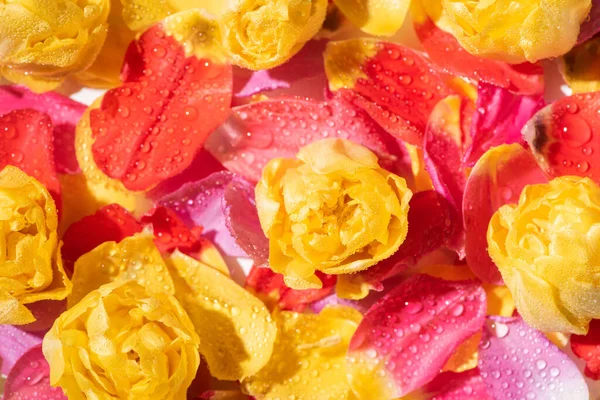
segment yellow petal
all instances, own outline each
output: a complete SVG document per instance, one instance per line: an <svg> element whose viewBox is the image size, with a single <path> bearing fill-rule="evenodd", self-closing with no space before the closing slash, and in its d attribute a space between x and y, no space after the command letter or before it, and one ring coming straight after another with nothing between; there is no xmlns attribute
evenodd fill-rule
<svg viewBox="0 0 600 400"><path fill-rule="evenodd" d="M367 75L363 71L363 67L367 60L375 56L379 50L376 42L367 40L357 40L336 41L328 43L324 54L325 62L325 69L329 84L329 88L333 91L345 88L353 88L359 78L368 79Z"/></svg>
<svg viewBox="0 0 600 400"><path fill-rule="evenodd" d="M481 333L477 333L466 340L455 350L455 352L445 365L442 371L462 372L477 367L478 359L478 347L481 340Z"/></svg>
<svg viewBox="0 0 600 400"><path fill-rule="evenodd" d="M355 25L361 28L364 32L375 35L391 36L401 28L410 5L410 0L334 0L335 3L345 16Z"/></svg>
<svg viewBox="0 0 600 400"><path fill-rule="evenodd" d="M68 298L68 308L72 307L90 292L107 283L118 281L134 280L139 284L145 286L150 294L163 293L174 294L174 285L159 251L154 244L152 235L142 233L125 239L118 243L112 242L106 242L80 257L75 263L73 278L73 291Z"/></svg>
<svg viewBox="0 0 600 400"><path fill-rule="evenodd" d="M225 380L238 380L255 374L265 365L271 356L276 334L276 328L268 310L262 302L221 272L177 251L165 259L173 278L176 296L188 313L200 338L200 351L207 362L212 376Z"/></svg>
<svg viewBox="0 0 600 400"><path fill-rule="evenodd" d="M15 298L5 291L0 291L0 324L25 325L33 322L36 320L30 310L22 304Z"/></svg>
<svg viewBox="0 0 600 400"><path fill-rule="evenodd" d="M600 36L589 40L575 47L561 58L561 72L565 80L574 93L596 92L600 90Z"/></svg>
<svg viewBox="0 0 600 400"><path fill-rule="evenodd" d="M349 399L351 394L346 374L346 356L350 340L362 318L361 314L351 307L327 307L318 315L282 311L275 312L273 316L277 324L278 332L271 360L260 372L242 382L242 388L251 395L263 399L290 399L297 396L308 399L337 400Z"/></svg>

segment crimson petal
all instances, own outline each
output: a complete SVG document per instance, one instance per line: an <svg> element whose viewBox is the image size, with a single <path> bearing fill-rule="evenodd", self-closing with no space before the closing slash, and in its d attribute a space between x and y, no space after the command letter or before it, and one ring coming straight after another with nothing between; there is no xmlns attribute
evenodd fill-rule
<svg viewBox="0 0 600 400"><path fill-rule="evenodd" d="M595 380L600 380L600 320L592 320L589 326L589 330L587 335L571 335L570 342L571 348L574 354L586 362L586 365L584 373L588 377Z"/></svg>

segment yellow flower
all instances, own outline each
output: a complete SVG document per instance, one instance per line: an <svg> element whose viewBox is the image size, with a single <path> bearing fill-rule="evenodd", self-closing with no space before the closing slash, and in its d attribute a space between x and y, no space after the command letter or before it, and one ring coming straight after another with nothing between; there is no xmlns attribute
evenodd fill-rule
<svg viewBox="0 0 600 400"><path fill-rule="evenodd" d="M229 51L234 62L238 65L255 70L272 68L285 62L301 49L303 45L318 32L324 21L328 4L327 0L237 0L236 4L223 15L222 23L224 30L224 45Z"/></svg>
<svg viewBox="0 0 600 400"><path fill-rule="evenodd" d="M285 275L285 281L288 286L299 289L321 287L322 283L315 275L316 270L331 274L344 274L363 270L392 255L404 241L408 228L407 215L411 193L404 179L379 167L376 155L362 146L340 139L327 139L312 143L300 149L296 159L273 159L264 168L262 178L256 188L256 202L262 229L270 240L269 264L274 271Z"/></svg>
<svg viewBox="0 0 600 400"><path fill-rule="evenodd" d="M464 48L470 53L512 63L533 62L546 58L559 56L569 51L576 43L580 25L586 19L591 7L591 0L490 0L486 1L442 0L444 11L444 26L448 23L453 34Z"/></svg>
<svg viewBox="0 0 600 400"><path fill-rule="evenodd" d="M334 3L351 22L365 32L375 35L391 36L399 30L402 26L409 7L411 3L410 0L334 0Z"/></svg>
<svg viewBox="0 0 600 400"><path fill-rule="evenodd" d="M59 85L63 79L69 75L83 70L91 64L100 50L106 37L107 26L106 22L110 6L110 0L33 0L29 1L17 0L0 4L2 19L0 26L0 65L3 77L11 81L28 85L31 89L38 92L51 90Z"/></svg>
<svg viewBox="0 0 600 400"><path fill-rule="evenodd" d="M70 400L109 399L149 400L154 399L176 400L185 398L187 389L195 376L200 360L198 351L199 339L189 318L179 302L171 295L160 293L149 295L145 288L132 281L109 283L91 292L76 305L63 313L55 322L43 340L43 352L50 366L50 380L52 385L61 387Z"/></svg>
<svg viewBox="0 0 600 400"><path fill-rule="evenodd" d="M286 311L273 313L278 329L273 355L266 366L255 375L242 382L243 389L254 397L266 400L285 399L301 399L344 400L353 398L347 377L346 358L350 341L362 318L361 313L351 307L328 306L317 315L311 314L302 314Z"/></svg>
<svg viewBox="0 0 600 400"><path fill-rule="evenodd" d="M63 270L57 236L58 219L56 206L51 196L41 183L12 166L7 166L0 173L0 324L12 324L19 325L34 322L35 318L24 305L42 300L63 300L71 291L71 284Z"/></svg>
<svg viewBox="0 0 600 400"><path fill-rule="evenodd" d="M600 305L596 303L600 297L600 254L596 251L600 240L600 188L588 178L565 176L554 179L550 183L527 186L521 194L518 205L505 205L494 214L489 225L487 236L489 254L499 269L506 285L510 289L519 312L530 325L543 331L556 331L586 334L590 320L600 318Z"/></svg>

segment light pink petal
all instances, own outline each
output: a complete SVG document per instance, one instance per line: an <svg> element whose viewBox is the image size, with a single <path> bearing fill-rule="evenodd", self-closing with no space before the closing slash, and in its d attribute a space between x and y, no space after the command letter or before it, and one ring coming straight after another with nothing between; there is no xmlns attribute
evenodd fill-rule
<svg viewBox="0 0 600 400"><path fill-rule="evenodd" d="M545 105L543 94L533 95L520 95L512 93L509 90L484 83L478 85L477 110L472 120L471 133L472 142L466 152L463 160L467 166L472 167L485 152L492 147L504 144L519 143L524 145L525 142L521 135L521 129L532 116Z"/></svg>
<svg viewBox="0 0 600 400"><path fill-rule="evenodd" d="M581 25L577 43L581 43L591 38L600 31L600 0L592 0L592 8L586 19L582 25Z"/></svg>
<svg viewBox="0 0 600 400"><path fill-rule="evenodd" d="M60 94L52 92L37 94L22 86L0 86L0 115L15 110L29 108L45 113L50 117L54 130L54 154L57 171L61 173L75 173L80 170L75 155L74 141L76 124L85 110L86 106Z"/></svg>
<svg viewBox="0 0 600 400"><path fill-rule="evenodd" d="M502 278L496 266L488 255L486 238L489 221L494 213L500 206L510 203L517 203L522 190L525 185L547 182L547 178L530 153L518 144L498 146L489 151L480 159L471 172L465 188L463 203L463 217L466 234L466 257L468 264L477 277L484 281L498 284L502 283Z"/></svg>
<svg viewBox="0 0 600 400"><path fill-rule="evenodd" d="M573 361L546 338L544 334L528 326L520 317L514 318L507 318L490 316L487 320L479 350L479 366L481 374L491 396L500 399L579 400L585 400L589 398L588 389L581 373Z"/></svg>
<svg viewBox="0 0 600 400"><path fill-rule="evenodd" d="M39 336L24 331L11 325L0 325L0 358L2 361L0 371L2 375L8 375L8 374L18 359L26 352L33 347L41 344L42 340Z"/></svg>
<svg viewBox="0 0 600 400"><path fill-rule="evenodd" d="M404 166L404 148L391 136L382 129L363 111L352 106L335 96L330 102L320 102L308 99L285 98L263 101L234 108L234 114L214 133L208 139L205 146L226 168L254 182L259 180L264 166L270 159L278 157L293 158L301 147L313 141L329 137L338 137L348 139L368 147L380 157L380 164L386 169L399 172Z"/></svg>
<svg viewBox="0 0 600 400"><path fill-rule="evenodd" d="M367 312L352 339L347 359L351 386L364 398L366 394L360 392L360 384L357 385L356 379L364 381L372 378L373 382L386 382L394 398L403 396L429 382L437 375L459 345L466 339L479 331L484 321L486 312L486 298L484 289L474 281L447 281L425 275L414 275L403 282L379 301Z"/></svg>
<svg viewBox="0 0 600 400"><path fill-rule="evenodd" d="M423 391L429 394L433 395L432 400L493 400L494 398L488 394L486 386L482 379L478 368L474 368L460 373L450 372L445 372L439 375L432 381L426 385Z"/></svg>
<svg viewBox="0 0 600 400"><path fill-rule="evenodd" d="M311 304L310 307L311 311L316 314L320 313L325 307L330 306L341 306L352 307L356 309L362 313L366 313L367 309L361 301L356 301L339 298L336 294L332 294Z"/></svg>
<svg viewBox="0 0 600 400"><path fill-rule="evenodd" d="M49 366L42 353L41 345L37 345L25 353L16 363L8 375L4 388L4 400L68 400L60 388L50 386L49 374L50 370Z"/></svg>

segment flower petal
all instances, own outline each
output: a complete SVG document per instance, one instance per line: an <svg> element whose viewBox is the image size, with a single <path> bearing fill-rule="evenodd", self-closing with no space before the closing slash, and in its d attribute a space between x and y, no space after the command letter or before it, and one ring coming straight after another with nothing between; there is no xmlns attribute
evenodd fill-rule
<svg viewBox="0 0 600 400"><path fill-rule="evenodd" d="M506 89L501 88L483 83L479 83L476 107L477 111L474 115L470 131L472 142L466 151L463 160L467 166L472 167L483 154L492 147L507 144L517 143L525 144L521 134L521 129L531 117L545 105L542 94L526 96L513 94Z"/></svg>
<svg viewBox="0 0 600 400"><path fill-rule="evenodd" d="M596 380L600 380L600 320L592 320L589 326L589 330L587 335L572 335L570 339L571 348L574 354L586 362L585 371L585 375L590 378Z"/></svg>
<svg viewBox="0 0 600 400"><path fill-rule="evenodd" d="M401 165L398 155L404 152L397 142L377 125L365 112L352 106L336 96L330 102L319 102L308 99L296 99L286 98L263 101L235 108L232 117L210 137L206 144L207 148L230 170L241 175L254 182L260 180L262 169L269 160L279 157L293 159L301 147L314 141L328 137L337 137L350 140L367 147L377 154L382 167L393 172L400 172Z"/></svg>
<svg viewBox="0 0 600 400"><path fill-rule="evenodd" d="M181 221L175 211L164 207L160 206L155 208L141 218L141 222L147 226L151 226L155 237L154 241L158 249L162 252L170 252L177 249L187 254L199 251L201 246L201 235L202 227L194 227L190 229Z"/></svg>
<svg viewBox="0 0 600 400"><path fill-rule="evenodd" d="M589 177L597 181L600 177L600 165L597 161L597 155L600 151L600 127L598 123L600 116L597 111L600 105L600 92L577 94L557 100L536 113L523 129L523 134L539 164L552 177L567 175L573 175Z"/></svg>
<svg viewBox="0 0 600 400"><path fill-rule="evenodd" d="M0 373L6 376L21 357L25 353L34 346L41 344L42 340L39 336L23 331L23 330L11 325L0 325L0 336L2 339L0 342L0 352L1 366Z"/></svg>
<svg viewBox="0 0 600 400"><path fill-rule="evenodd" d="M432 394L434 400L494 400L487 391L487 387L482 380L479 369L475 368L464 372L459 373L451 372L446 372L439 375L422 389L418 391L419 394L423 393L425 398L429 399Z"/></svg>
<svg viewBox="0 0 600 400"><path fill-rule="evenodd" d="M528 63L513 65L503 62L483 58L472 55L465 50L451 34L439 29L427 15L420 8L419 1L413 2L413 15L415 30L430 59L449 73L465 77L479 82L488 84L517 93L526 94L543 94L544 88L543 69L536 65Z"/></svg>
<svg viewBox="0 0 600 400"><path fill-rule="evenodd" d="M433 379L462 342L480 330L485 317L486 307L485 293L481 286L473 281L450 282L424 275L415 275L403 282L374 305L368 312L353 337L348 356L348 372L353 390L359 399L386 398L394 398L403 396Z"/></svg>
<svg viewBox="0 0 600 400"><path fill-rule="evenodd" d="M262 302L222 273L177 251L165 259L173 276L176 290L176 296L188 313L200 338L200 351L206 360L212 376L226 380L239 380L255 374L268 362L272 352L276 334L276 327L268 310Z"/></svg>
<svg viewBox="0 0 600 400"><path fill-rule="evenodd" d="M363 31L372 35L391 36L399 30L402 26L410 5L410 0L334 0L335 4L346 17Z"/></svg>
<svg viewBox="0 0 600 400"><path fill-rule="evenodd" d="M146 190L166 179L175 176L189 166L209 133L223 122L229 113L232 90L232 74L230 65L222 63L222 56L213 50L218 32L218 26L203 17L199 10L191 10L174 16L151 28L130 46L123 69L124 84L120 88L112 89L105 94L99 109L91 110L90 125L94 140L92 150L95 161L103 173L114 179L120 179L129 190ZM177 38L190 38L185 42ZM205 42L193 38L202 37Z"/></svg>
<svg viewBox="0 0 600 400"><path fill-rule="evenodd" d="M453 93L431 63L421 54L411 49L392 43L353 39L353 40L329 42L325 54L325 67L330 89L334 92L339 92L342 98L365 110L380 126L396 137L414 145L421 146L429 115L434 106L442 99Z"/></svg>
<svg viewBox="0 0 600 400"><path fill-rule="evenodd" d="M28 108L47 114L51 119L54 130L54 159L58 173L75 173L79 171L79 166L76 159L74 147L75 127L85 109L85 105L54 92L39 94L34 93L22 86L0 86L0 115L14 110Z"/></svg>
<svg viewBox="0 0 600 400"><path fill-rule="evenodd" d="M600 61L600 55L599 48L600 38L592 38L589 40L580 44L572 49L561 58L560 71L565 81L572 90L573 93L577 93L594 92L600 90L600 75L599 71ZM597 22L600 26L600 17Z"/></svg>
<svg viewBox="0 0 600 400"><path fill-rule="evenodd" d="M70 276L73 272L73 267L75 262L83 255L91 251L104 242L119 242L128 237L142 231L142 225L124 208L116 204L111 204L100 209L94 214L83 218L70 226L63 236L63 240L64 244L62 253L65 264L65 269Z"/></svg>
<svg viewBox="0 0 600 400"><path fill-rule="evenodd" d="M60 387L51 387L49 378L50 368L42 352L41 344L38 344L25 353L15 364L8 375L4 388L4 400L34 400L38 399L51 400L68 400Z"/></svg>
<svg viewBox="0 0 600 400"><path fill-rule="evenodd" d="M591 38L600 31L600 1L596 0L592 0L592 7L584 22L581 24L579 34L577 41L578 44L586 41Z"/></svg>
<svg viewBox="0 0 600 400"><path fill-rule="evenodd" d="M212 391L207 391L201 394L196 400L249 400L252 398L238 391L228 390L220 390L214 391L210 390Z"/></svg>
<svg viewBox="0 0 600 400"><path fill-rule="evenodd" d="M496 210L501 206L508 203L517 203L522 190L527 184L546 182L547 178L530 154L519 144L497 146L486 152L479 160L471 172L465 188L463 208L463 216L466 233L466 259L471 269L477 277L484 281L498 284L502 283L502 276L488 254L486 235L490 219Z"/></svg>
<svg viewBox="0 0 600 400"><path fill-rule="evenodd" d="M50 193L57 204L57 208L60 208L60 186L58 181L54 157L53 130L50 118L41 112L29 109L17 110L0 116L0 132L4 132L0 137L0 170L9 164L17 167L27 174L37 179Z"/></svg>
<svg viewBox="0 0 600 400"><path fill-rule="evenodd" d="M577 399L585 400L589 398L589 392L583 377L574 362L554 345L540 332L530 327L520 318L488 317L479 351L479 367L481 371L481 375L488 388L489 394L494 398L514 398L543 399L550 398L558 400Z"/></svg>

